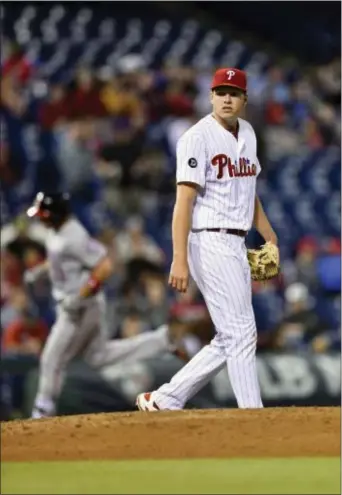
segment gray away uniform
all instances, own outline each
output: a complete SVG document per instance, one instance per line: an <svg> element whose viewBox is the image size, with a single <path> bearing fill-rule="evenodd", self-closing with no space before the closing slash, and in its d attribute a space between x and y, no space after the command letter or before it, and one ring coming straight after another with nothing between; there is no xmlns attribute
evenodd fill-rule
<svg viewBox="0 0 342 495"><path fill-rule="evenodd" d="M59 231L50 230L46 241L47 255L54 299L57 303L56 314L56 320L51 330L41 356L38 391L32 416L39 417L55 414L55 403L61 391L66 367L72 358L80 355L94 368L121 361L129 362L148 358L171 349L167 326L164 325L155 331L145 333L133 338L118 340L109 340L106 321L106 305L104 295L101 291L96 295L87 299L81 312L76 316L64 310L61 303L64 297L79 293L80 288L86 283L92 270L106 255L105 247L89 235L82 225L76 219L71 218L63 225Z"/></svg>

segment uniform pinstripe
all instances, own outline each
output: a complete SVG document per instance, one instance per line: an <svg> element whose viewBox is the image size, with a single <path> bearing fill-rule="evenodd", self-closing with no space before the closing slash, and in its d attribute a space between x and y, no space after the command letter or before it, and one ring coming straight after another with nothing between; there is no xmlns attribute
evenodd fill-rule
<svg viewBox="0 0 342 495"><path fill-rule="evenodd" d="M215 338L167 383L154 392L154 399L161 409L179 409L221 369L226 366L239 408L263 408L258 382L256 366L256 345L257 335L252 303L251 279L244 238L222 232L209 232L204 229L211 228L250 230L253 222L256 181L260 166L256 153L256 138L252 126L240 118L238 140L221 126L212 116L207 115L181 137L177 150L177 182L193 182L201 187L193 209L192 230L189 236L188 255L190 272L204 297L216 330Z"/></svg>

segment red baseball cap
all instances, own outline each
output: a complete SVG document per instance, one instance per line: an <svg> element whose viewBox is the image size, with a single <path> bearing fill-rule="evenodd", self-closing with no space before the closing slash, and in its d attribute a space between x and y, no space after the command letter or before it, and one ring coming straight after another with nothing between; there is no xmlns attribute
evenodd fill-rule
<svg viewBox="0 0 342 495"><path fill-rule="evenodd" d="M246 92L247 90L247 79L246 74L244 71L234 68L221 68L216 71L213 77L211 89L221 86L230 86L238 88Z"/></svg>

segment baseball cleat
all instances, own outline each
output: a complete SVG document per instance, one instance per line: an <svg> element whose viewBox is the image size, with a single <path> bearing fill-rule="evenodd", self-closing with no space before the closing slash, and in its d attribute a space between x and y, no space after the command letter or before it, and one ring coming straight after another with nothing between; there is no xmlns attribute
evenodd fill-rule
<svg viewBox="0 0 342 495"><path fill-rule="evenodd" d="M152 397L153 392L149 392L145 393L142 393L138 395L136 401L136 405L140 411L152 412L153 411L160 411L159 407L153 399L153 395Z"/></svg>

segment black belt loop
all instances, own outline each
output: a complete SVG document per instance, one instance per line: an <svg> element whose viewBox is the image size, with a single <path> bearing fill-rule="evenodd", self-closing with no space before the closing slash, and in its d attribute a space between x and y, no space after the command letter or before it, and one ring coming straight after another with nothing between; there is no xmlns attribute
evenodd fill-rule
<svg viewBox="0 0 342 495"><path fill-rule="evenodd" d="M238 229L220 228L210 228L206 229L202 229L209 232L217 232L229 234L234 235L241 237L246 237L247 235L247 231L242 230Z"/></svg>

